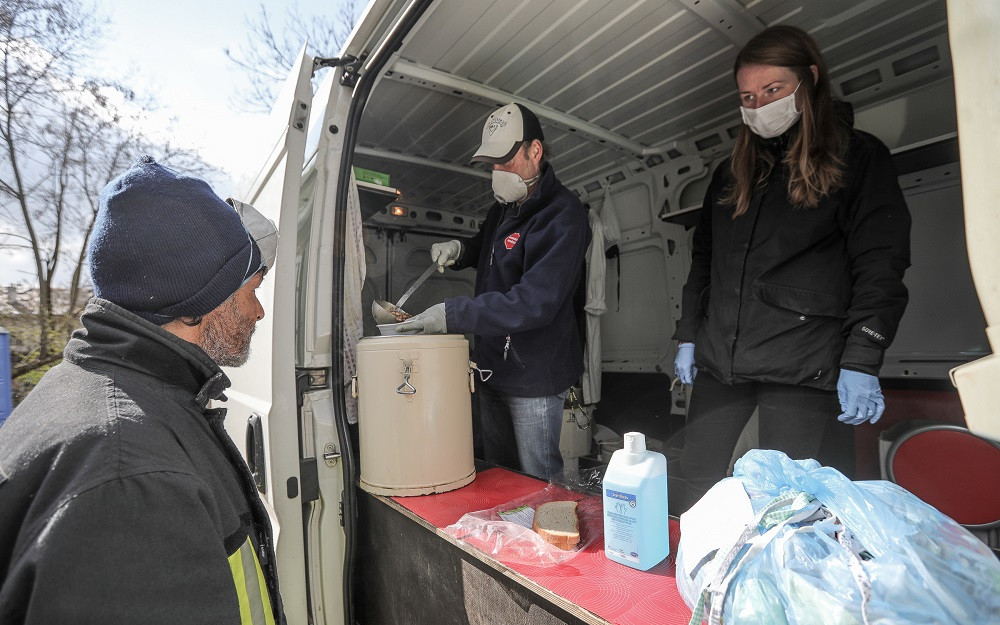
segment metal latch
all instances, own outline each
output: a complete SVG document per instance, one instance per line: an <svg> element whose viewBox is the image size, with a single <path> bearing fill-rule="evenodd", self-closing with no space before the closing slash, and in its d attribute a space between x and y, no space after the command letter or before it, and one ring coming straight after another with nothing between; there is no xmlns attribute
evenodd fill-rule
<svg viewBox="0 0 1000 625"><path fill-rule="evenodd" d="M395 389L398 394L410 395L416 393L416 388L410 384L411 365L407 363L404 367L403 376L404 381L400 386Z"/></svg>
<svg viewBox="0 0 1000 625"><path fill-rule="evenodd" d="M342 454L339 452L334 444L330 443L325 446L323 455L322 456L328 467L335 467Z"/></svg>

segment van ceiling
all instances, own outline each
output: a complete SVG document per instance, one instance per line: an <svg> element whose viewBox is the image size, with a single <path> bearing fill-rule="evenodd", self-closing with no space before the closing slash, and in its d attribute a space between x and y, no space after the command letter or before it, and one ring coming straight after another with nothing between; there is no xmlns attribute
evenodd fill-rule
<svg viewBox="0 0 1000 625"><path fill-rule="evenodd" d="M635 169L681 156L698 154L710 161L728 152L734 128L740 123L731 65L744 42L765 26L781 23L801 27L816 37L830 69L835 94L860 109L951 77L945 0L475 0L441 0L427 10L377 84L364 111L354 164L389 174L403 202L482 217L493 201L486 169L468 167L468 160L479 145L483 121L492 110L514 100L529 106L541 119L557 174L566 185L578 191L624 164Z"/></svg>

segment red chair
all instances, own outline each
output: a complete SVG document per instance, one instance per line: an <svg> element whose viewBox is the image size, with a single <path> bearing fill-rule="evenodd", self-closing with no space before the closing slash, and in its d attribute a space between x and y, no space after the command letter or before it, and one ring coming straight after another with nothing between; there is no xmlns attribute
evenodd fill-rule
<svg viewBox="0 0 1000 625"><path fill-rule="evenodd" d="M886 469L889 480L896 483L972 531L994 549L1000 547L1000 444L980 437L958 425L928 425L915 428L900 435L891 445L886 456Z"/></svg>

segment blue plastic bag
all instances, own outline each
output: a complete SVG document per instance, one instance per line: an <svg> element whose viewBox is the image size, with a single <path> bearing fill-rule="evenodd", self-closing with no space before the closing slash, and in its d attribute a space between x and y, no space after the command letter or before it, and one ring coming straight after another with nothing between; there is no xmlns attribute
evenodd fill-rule
<svg viewBox="0 0 1000 625"><path fill-rule="evenodd" d="M834 469L821 466L814 460L793 461L779 451L753 449L736 463L733 479L741 481L755 514L739 539L729 539L695 566L692 577L684 573L685 540L683 530L677 555L677 587L694 614L691 623L711 623L788 625L1000 623L1000 562L982 542L961 526L899 486L885 481L853 482Z"/></svg>

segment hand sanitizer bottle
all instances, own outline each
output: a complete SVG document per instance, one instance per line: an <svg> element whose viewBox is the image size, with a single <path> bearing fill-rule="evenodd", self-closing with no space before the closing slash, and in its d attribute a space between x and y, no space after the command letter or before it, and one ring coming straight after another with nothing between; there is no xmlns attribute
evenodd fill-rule
<svg viewBox="0 0 1000 625"><path fill-rule="evenodd" d="M604 539L606 557L622 564L644 571L664 560L669 553L669 529L666 466L666 459L663 454L646 450L645 437L642 433L632 432L624 434L624 448L614 452L603 480Z"/></svg>

